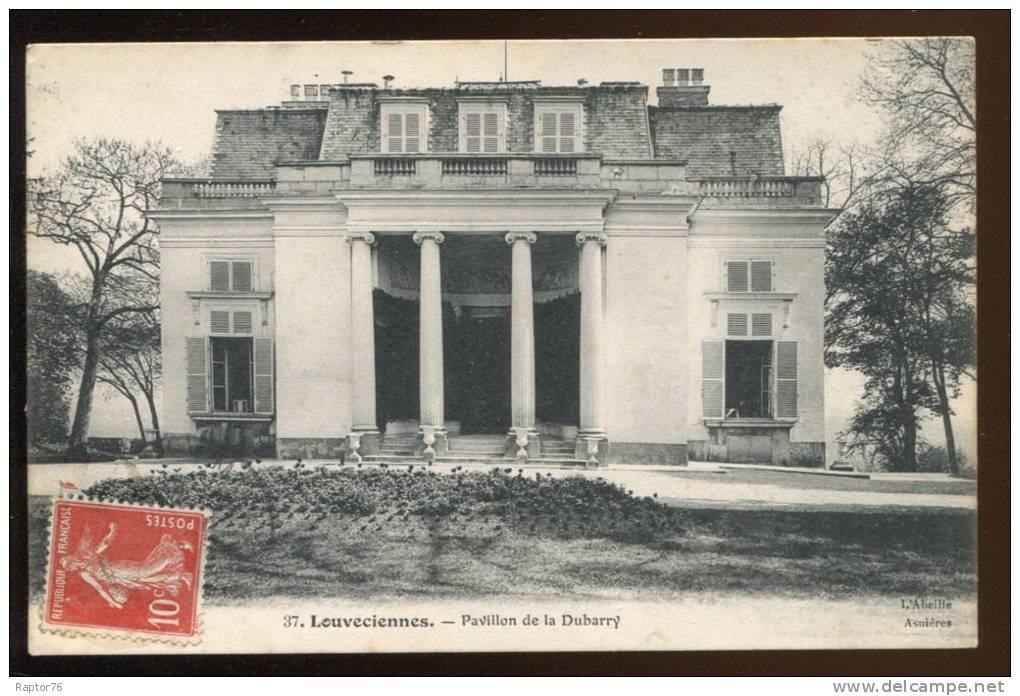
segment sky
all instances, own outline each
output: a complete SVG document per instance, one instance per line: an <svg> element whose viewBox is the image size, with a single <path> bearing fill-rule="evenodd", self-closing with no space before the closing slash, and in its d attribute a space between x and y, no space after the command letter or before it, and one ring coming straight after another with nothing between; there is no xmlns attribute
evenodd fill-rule
<svg viewBox="0 0 1020 696"><path fill-rule="evenodd" d="M30 176L40 176L60 165L77 138L114 137L136 142L157 141L174 149L181 160L197 162L210 155L217 109L265 107L288 99L290 83L342 83L342 70L352 70L351 82L382 82L383 74L395 75L394 87L452 86L455 81L498 80L504 69L504 41L478 42L361 42L117 44L37 45L30 47L27 62L27 122L33 153L28 163ZM855 39L544 41L511 41L505 46L509 80L541 80L544 85L573 85L581 77L594 84L603 81L639 81L649 85L651 102L663 68L703 67L713 103L734 104L782 103L782 130L787 157L815 139L866 143L875 139L882 124L877 113L858 98L859 78L876 41ZM862 389L855 375L833 370L826 378L827 439L841 429ZM121 396L100 394L93 416L93 435L134 435L133 417ZM79 270L81 262L76 252L32 239L27 250L29 267L48 271ZM969 388L958 405L959 437L965 450L974 451L974 388ZM942 441L938 427L928 429L929 440Z"/></svg>

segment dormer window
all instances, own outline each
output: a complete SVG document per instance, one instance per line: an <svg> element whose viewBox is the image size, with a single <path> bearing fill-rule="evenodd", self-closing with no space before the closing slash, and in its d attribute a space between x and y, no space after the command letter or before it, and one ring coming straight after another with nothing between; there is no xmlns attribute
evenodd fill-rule
<svg viewBox="0 0 1020 696"><path fill-rule="evenodd" d="M473 101L460 101L459 135L460 151L466 153L501 153L506 151L505 135L507 106L505 102Z"/></svg>
<svg viewBox="0 0 1020 696"><path fill-rule="evenodd" d="M538 102L535 106L535 151L541 153L576 153L583 151L582 138L582 119L583 111L581 102L565 103L558 102L544 103Z"/></svg>
<svg viewBox="0 0 1020 696"><path fill-rule="evenodd" d="M395 101L381 103L380 116L381 120L380 129L382 136L382 150L386 153L419 153L428 151L427 135L428 107L427 103L412 103Z"/></svg>

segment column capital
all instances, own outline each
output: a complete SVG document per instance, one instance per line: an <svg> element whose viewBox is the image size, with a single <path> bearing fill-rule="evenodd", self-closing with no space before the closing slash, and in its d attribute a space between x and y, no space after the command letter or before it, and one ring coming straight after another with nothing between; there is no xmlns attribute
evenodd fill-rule
<svg viewBox="0 0 1020 696"><path fill-rule="evenodd" d="M363 242L371 246L376 243L375 235L369 232L360 232L356 233L351 233L347 235L347 239L348 243L353 245L356 242Z"/></svg>
<svg viewBox="0 0 1020 696"><path fill-rule="evenodd" d="M508 245L512 245L518 241L523 241L533 245L537 240L537 235L529 232L511 232L505 235L505 240Z"/></svg>
<svg viewBox="0 0 1020 696"><path fill-rule="evenodd" d="M608 238L605 233L587 232L581 232L576 235L575 239L578 246L582 246L588 242L597 242L599 246L604 247L607 245Z"/></svg>
<svg viewBox="0 0 1020 696"><path fill-rule="evenodd" d="M446 237L440 232L416 232L413 236L414 243L420 246L425 240L433 240L438 244L442 244Z"/></svg>

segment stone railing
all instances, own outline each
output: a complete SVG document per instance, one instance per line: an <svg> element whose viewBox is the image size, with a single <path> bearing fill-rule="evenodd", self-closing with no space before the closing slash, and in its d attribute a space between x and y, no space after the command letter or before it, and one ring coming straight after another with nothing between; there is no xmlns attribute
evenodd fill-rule
<svg viewBox="0 0 1020 696"><path fill-rule="evenodd" d="M472 158L468 159L454 158L442 158L441 172L443 176L506 176L508 169L508 161L504 158Z"/></svg>
<svg viewBox="0 0 1020 696"><path fill-rule="evenodd" d="M803 198L818 197L821 179L817 177L748 177L715 177L702 179L698 182L700 195L709 198Z"/></svg>
<svg viewBox="0 0 1020 696"><path fill-rule="evenodd" d="M433 188L498 187L597 187L600 183L601 156L587 154L565 155L543 155L524 153L476 154L451 153L393 154L371 153L350 156L350 188L399 188L407 186Z"/></svg>
<svg viewBox="0 0 1020 696"><path fill-rule="evenodd" d="M237 198L256 198L272 194L276 186L275 180L261 179L184 179L177 178L162 180L162 198L191 198L214 199Z"/></svg>

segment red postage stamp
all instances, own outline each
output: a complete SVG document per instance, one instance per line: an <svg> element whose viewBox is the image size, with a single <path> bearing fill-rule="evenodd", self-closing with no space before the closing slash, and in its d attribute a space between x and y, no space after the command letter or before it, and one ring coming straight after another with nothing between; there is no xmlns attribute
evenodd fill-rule
<svg viewBox="0 0 1020 696"><path fill-rule="evenodd" d="M81 628L104 632L160 634L169 638L188 639L197 635L207 517L205 512L58 498L54 503L49 555L46 600L43 619L45 629Z"/></svg>

